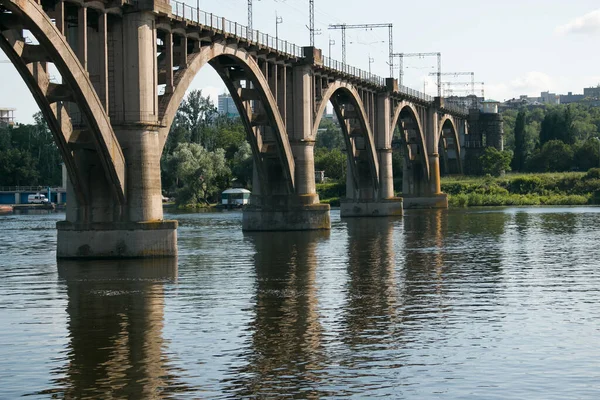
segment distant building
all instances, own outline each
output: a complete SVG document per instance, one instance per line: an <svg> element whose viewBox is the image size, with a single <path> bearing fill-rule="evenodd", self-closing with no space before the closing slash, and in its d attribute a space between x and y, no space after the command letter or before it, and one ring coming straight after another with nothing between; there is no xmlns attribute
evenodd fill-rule
<svg viewBox="0 0 600 400"><path fill-rule="evenodd" d="M13 125L15 121L14 120L14 111L17 109L11 108L0 108L0 126Z"/></svg>
<svg viewBox="0 0 600 400"><path fill-rule="evenodd" d="M584 95L583 93L584 98L596 99L600 99L600 86L596 87L584 88Z"/></svg>
<svg viewBox="0 0 600 400"><path fill-rule="evenodd" d="M223 94L218 96L218 103L217 108L219 114L228 116L229 117L235 117L239 116L239 112L232 98L229 94Z"/></svg>
<svg viewBox="0 0 600 400"><path fill-rule="evenodd" d="M540 102L544 104L556 105L560 104L560 96L555 93L551 93L547 91L545 92L541 92L540 98Z"/></svg>
<svg viewBox="0 0 600 400"><path fill-rule="evenodd" d="M584 100L585 96L586 95L580 94L573 94L573 93L569 91L567 95L560 95L560 104L568 104L580 102Z"/></svg>

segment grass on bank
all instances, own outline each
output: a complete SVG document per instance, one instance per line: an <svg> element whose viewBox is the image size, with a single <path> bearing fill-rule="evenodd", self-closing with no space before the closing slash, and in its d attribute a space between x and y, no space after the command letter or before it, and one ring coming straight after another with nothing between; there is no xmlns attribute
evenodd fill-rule
<svg viewBox="0 0 600 400"><path fill-rule="evenodd" d="M576 205L597 204L600 193L600 169L590 169L587 173L579 172L557 173L521 174L508 174L502 177L448 177L442 179L442 192L449 194L449 204L454 207L481 206L541 205Z"/></svg>
<svg viewBox="0 0 600 400"><path fill-rule="evenodd" d="M586 172L550 173L525 174L515 173L496 178L489 176L484 177L464 176L443 177L441 187L443 192L449 194L449 203L451 207L485 206L575 205L600 204L600 168L594 168ZM345 197L345 183L317 183L317 190L322 202L334 206L339 206L340 198Z"/></svg>

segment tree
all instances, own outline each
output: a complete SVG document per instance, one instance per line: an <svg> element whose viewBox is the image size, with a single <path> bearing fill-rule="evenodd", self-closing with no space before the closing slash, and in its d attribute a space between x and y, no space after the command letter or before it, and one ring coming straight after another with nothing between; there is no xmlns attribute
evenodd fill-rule
<svg viewBox="0 0 600 400"><path fill-rule="evenodd" d="M574 156L574 167L581 171L585 171L599 166L599 143L597 138L591 138L586 141L581 143L575 147Z"/></svg>
<svg viewBox="0 0 600 400"><path fill-rule="evenodd" d="M15 186L32 185L37 183L39 178L39 174L37 170L37 166L36 162L28 151L13 148L11 149L0 150L0 185L9 186Z"/></svg>
<svg viewBox="0 0 600 400"><path fill-rule="evenodd" d="M506 171L510 171L510 165L512 158L512 152L508 151L500 151L493 147L487 147L484 152L480 159L484 175L485 174L489 174L493 176L499 176Z"/></svg>
<svg viewBox="0 0 600 400"><path fill-rule="evenodd" d="M245 141L240 147L236 153L235 153L231 162L231 168L234 176L241 184L247 188L249 188L251 184L253 184L252 180L253 174L253 162L252 151L250 145Z"/></svg>
<svg viewBox="0 0 600 400"><path fill-rule="evenodd" d="M521 110L518 114L516 119L514 131L514 144L515 146L513 164L512 163L513 170L518 171L523 171L525 163L526 152L525 143L525 135L526 115L525 111Z"/></svg>
<svg viewBox="0 0 600 400"><path fill-rule="evenodd" d="M532 171L541 172L559 172L571 170L573 166L573 151L571 146L559 140L553 140L544 144L542 148L533 154L529 161L528 169Z"/></svg>
<svg viewBox="0 0 600 400"><path fill-rule="evenodd" d="M316 149L315 156L315 169L325 171L325 176L338 181L344 181L346 176L347 155L339 149L334 149L330 151L324 148Z"/></svg>
<svg viewBox="0 0 600 400"><path fill-rule="evenodd" d="M342 133L341 128L332 121L327 119L323 119L320 123L318 133L316 139L316 148L325 148L329 150L336 149L341 149L345 148L344 139Z"/></svg>
<svg viewBox="0 0 600 400"><path fill-rule="evenodd" d="M200 144L211 152L215 147L216 136L214 131L209 128L216 118L218 114L217 110L210 98L211 97L202 97L202 90L193 90L188 94L187 98L183 100L177 112L178 116L175 122L182 123L190 133L190 142Z"/></svg>
<svg viewBox="0 0 600 400"><path fill-rule="evenodd" d="M184 143L178 145L172 155L168 157L167 164L167 168L176 178L177 191L176 192L177 203L180 205L194 205L200 203L206 203L215 198L218 193L228 185L230 176L230 170L225 159L225 153L223 149L218 149L213 152L208 152L205 148L198 144L194 143Z"/></svg>

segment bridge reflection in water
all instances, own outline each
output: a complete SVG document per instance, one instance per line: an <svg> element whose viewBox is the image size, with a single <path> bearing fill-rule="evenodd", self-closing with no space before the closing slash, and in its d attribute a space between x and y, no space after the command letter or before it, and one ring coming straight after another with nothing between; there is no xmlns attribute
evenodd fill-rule
<svg viewBox="0 0 600 400"><path fill-rule="evenodd" d="M440 210L430 212L410 212L403 218L355 218L336 223L330 231L272 233L268 232L245 233L234 246L242 257L226 269L221 259L231 257L228 250L215 248L215 242L202 238L192 245L210 258L188 255L181 274L187 278L185 284L176 283L178 268L175 259L99 263L59 261L59 279L66 285L69 340L65 366L55 371L54 388L46 392L68 397L125 397L166 398L185 394L210 393L244 397L275 398L284 394L306 398L363 393L365 382L370 382L370 393L380 395L396 394L399 378L413 383L416 378L409 374L424 357L430 357L431 342L453 344L454 314L467 314L476 307L487 307L482 295L496 292L502 271L502 242L505 236L505 225L515 218L501 212L472 216ZM186 309L168 318L183 328L182 317L190 336L171 330L164 332L165 302L174 292L168 288L179 287L180 297L170 305ZM236 225L220 227L206 219L188 223L218 229L211 236L235 230ZM202 311L190 299L199 295L208 302ZM485 244L485 254L478 249L476 239ZM487 324L494 321L488 318L470 322ZM232 279L232 273L246 275Z"/></svg>
<svg viewBox="0 0 600 400"><path fill-rule="evenodd" d="M169 366L169 360L164 353L165 345L162 334L164 315L164 285L177 279L177 259L170 258L157 260L83 261L58 260L59 280L66 285L69 342L67 347L66 366L55 371L55 388L50 392L65 398L164 398L185 388L178 383L177 372Z"/></svg>

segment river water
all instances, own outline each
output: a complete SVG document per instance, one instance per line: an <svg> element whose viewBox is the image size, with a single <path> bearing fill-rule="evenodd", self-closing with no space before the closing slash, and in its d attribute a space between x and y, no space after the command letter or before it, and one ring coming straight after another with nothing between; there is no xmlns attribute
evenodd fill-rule
<svg viewBox="0 0 600 400"><path fill-rule="evenodd" d="M166 215L180 220L178 261L60 262L55 261L56 221L64 219L64 214L0 216L0 399L11 399L22 396L30 398L310 398L353 397L485 399L597 399L600 394L600 245L600 208L511 208L413 212L400 219L339 219L339 212L332 211L332 232L266 233L241 233L241 213Z"/></svg>

